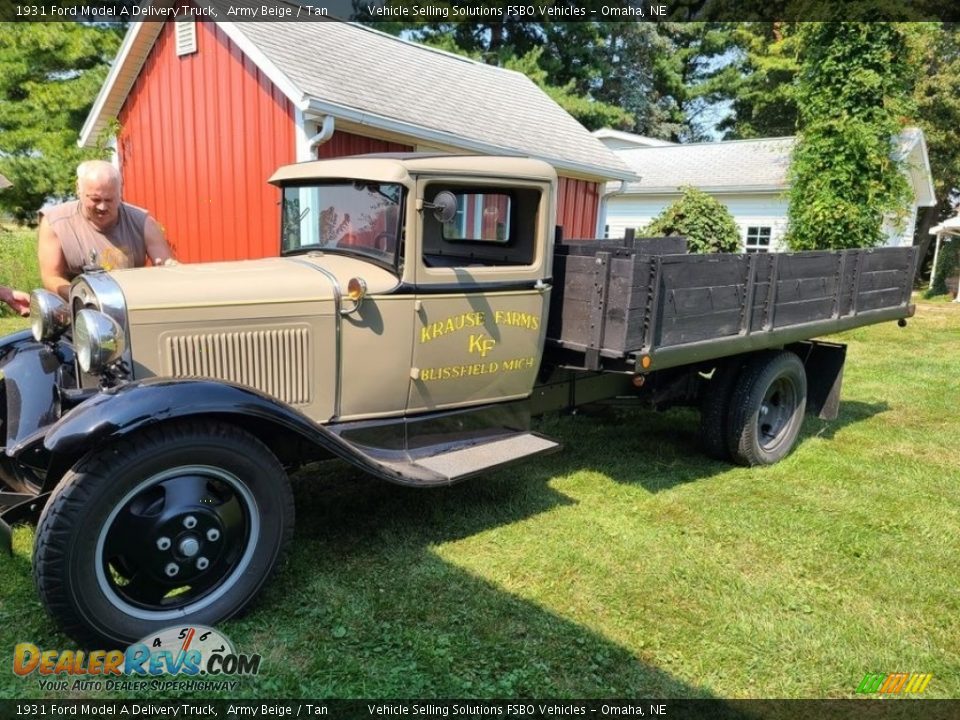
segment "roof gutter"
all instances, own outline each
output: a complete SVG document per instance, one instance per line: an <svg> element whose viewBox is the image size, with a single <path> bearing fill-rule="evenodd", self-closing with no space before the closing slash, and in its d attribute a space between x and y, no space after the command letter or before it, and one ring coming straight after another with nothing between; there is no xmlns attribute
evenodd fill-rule
<svg viewBox="0 0 960 720"><path fill-rule="evenodd" d="M320 132L316 134L308 140L308 151L312 154L316 148L330 140L334 134L335 128L335 116L327 114L323 118Z"/></svg>

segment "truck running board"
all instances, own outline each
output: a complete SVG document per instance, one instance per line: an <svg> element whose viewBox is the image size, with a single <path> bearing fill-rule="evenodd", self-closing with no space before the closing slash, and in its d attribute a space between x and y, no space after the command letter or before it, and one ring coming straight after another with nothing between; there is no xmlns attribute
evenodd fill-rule
<svg viewBox="0 0 960 720"><path fill-rule="evenodd" d="M520 432L506 436L502 435L466 446L436 454L404 459L380 460L382 465L405 477L418 480L417 484L449 484L524 459L558 450L560 444L534 432Z"/></svg>
<svg viewBox="0 0 960 720"><path fill-rule="evenodd" d="M519 433L519 434L431 456L416 461L420 466L446 477L452 482L518 460L556 450L560 447L558 443L535 433Z"/></svg>

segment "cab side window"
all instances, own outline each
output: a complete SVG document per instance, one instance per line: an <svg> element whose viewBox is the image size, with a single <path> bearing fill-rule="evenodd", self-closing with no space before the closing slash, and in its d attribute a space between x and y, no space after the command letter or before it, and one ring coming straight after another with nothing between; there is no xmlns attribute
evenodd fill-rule
<svg viewBox="0 0 960 720"><path fill-rule="evenodd" d="M423 260L427 267L525 266L532 264L535 256L535 240L540 194L538 190L522 188L472 187L434 184L428 187L425 201L430 202L442 191L452 192L457 201L456 212L452 219L442 224L431 212L424 213Z"/></svg>

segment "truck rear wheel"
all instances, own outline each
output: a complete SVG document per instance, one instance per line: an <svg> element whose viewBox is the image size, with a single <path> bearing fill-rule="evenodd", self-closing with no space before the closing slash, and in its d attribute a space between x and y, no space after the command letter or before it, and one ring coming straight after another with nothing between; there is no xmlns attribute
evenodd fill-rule
<svg viewBox="0 0 960 720"><path fill-rule="evenodd" d="M703 450L708 457L718 460L730 461L730 452L728 448L728 419L730 412L730 403L740 368L740 363L730 361L718 365L711 378L704 387L700 405L700 437Z"/></svg>
<svg viewBox="0 0 960 720"><path fill-rule="evenodd" d="M227 424L192 422L154 428L87 455L70 470L55 491L40 518L34 552L34 574L42 602L66 633L80 642L106 647L130 643L171 624L215 624L241 611L267 580L293 533L293 496L286 473L270 450L251 434Z"/></svg>
<svg viewBox="0 0 960 720"><path fill-rule="evenodd" d="M792 352L783 351L759 354L746 365L740 374L731 397L728 424L727 446L731 457L738 464L749 466L774 464L788 454L796 442L803 420L806 402L807 384L805 368L799 358Z"/></svg>

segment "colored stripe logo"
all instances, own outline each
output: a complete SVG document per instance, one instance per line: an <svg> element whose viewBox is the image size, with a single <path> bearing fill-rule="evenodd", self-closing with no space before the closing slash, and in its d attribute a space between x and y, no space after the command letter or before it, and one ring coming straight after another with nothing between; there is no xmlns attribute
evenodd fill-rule
<svg viewBox="0 0 960 720"><path fill-rule="evenodd" d="M857 688L855 692L861 694L871 694L875 693L886 694L922 694L933 677L932 673L867 673Z"/></svg>

